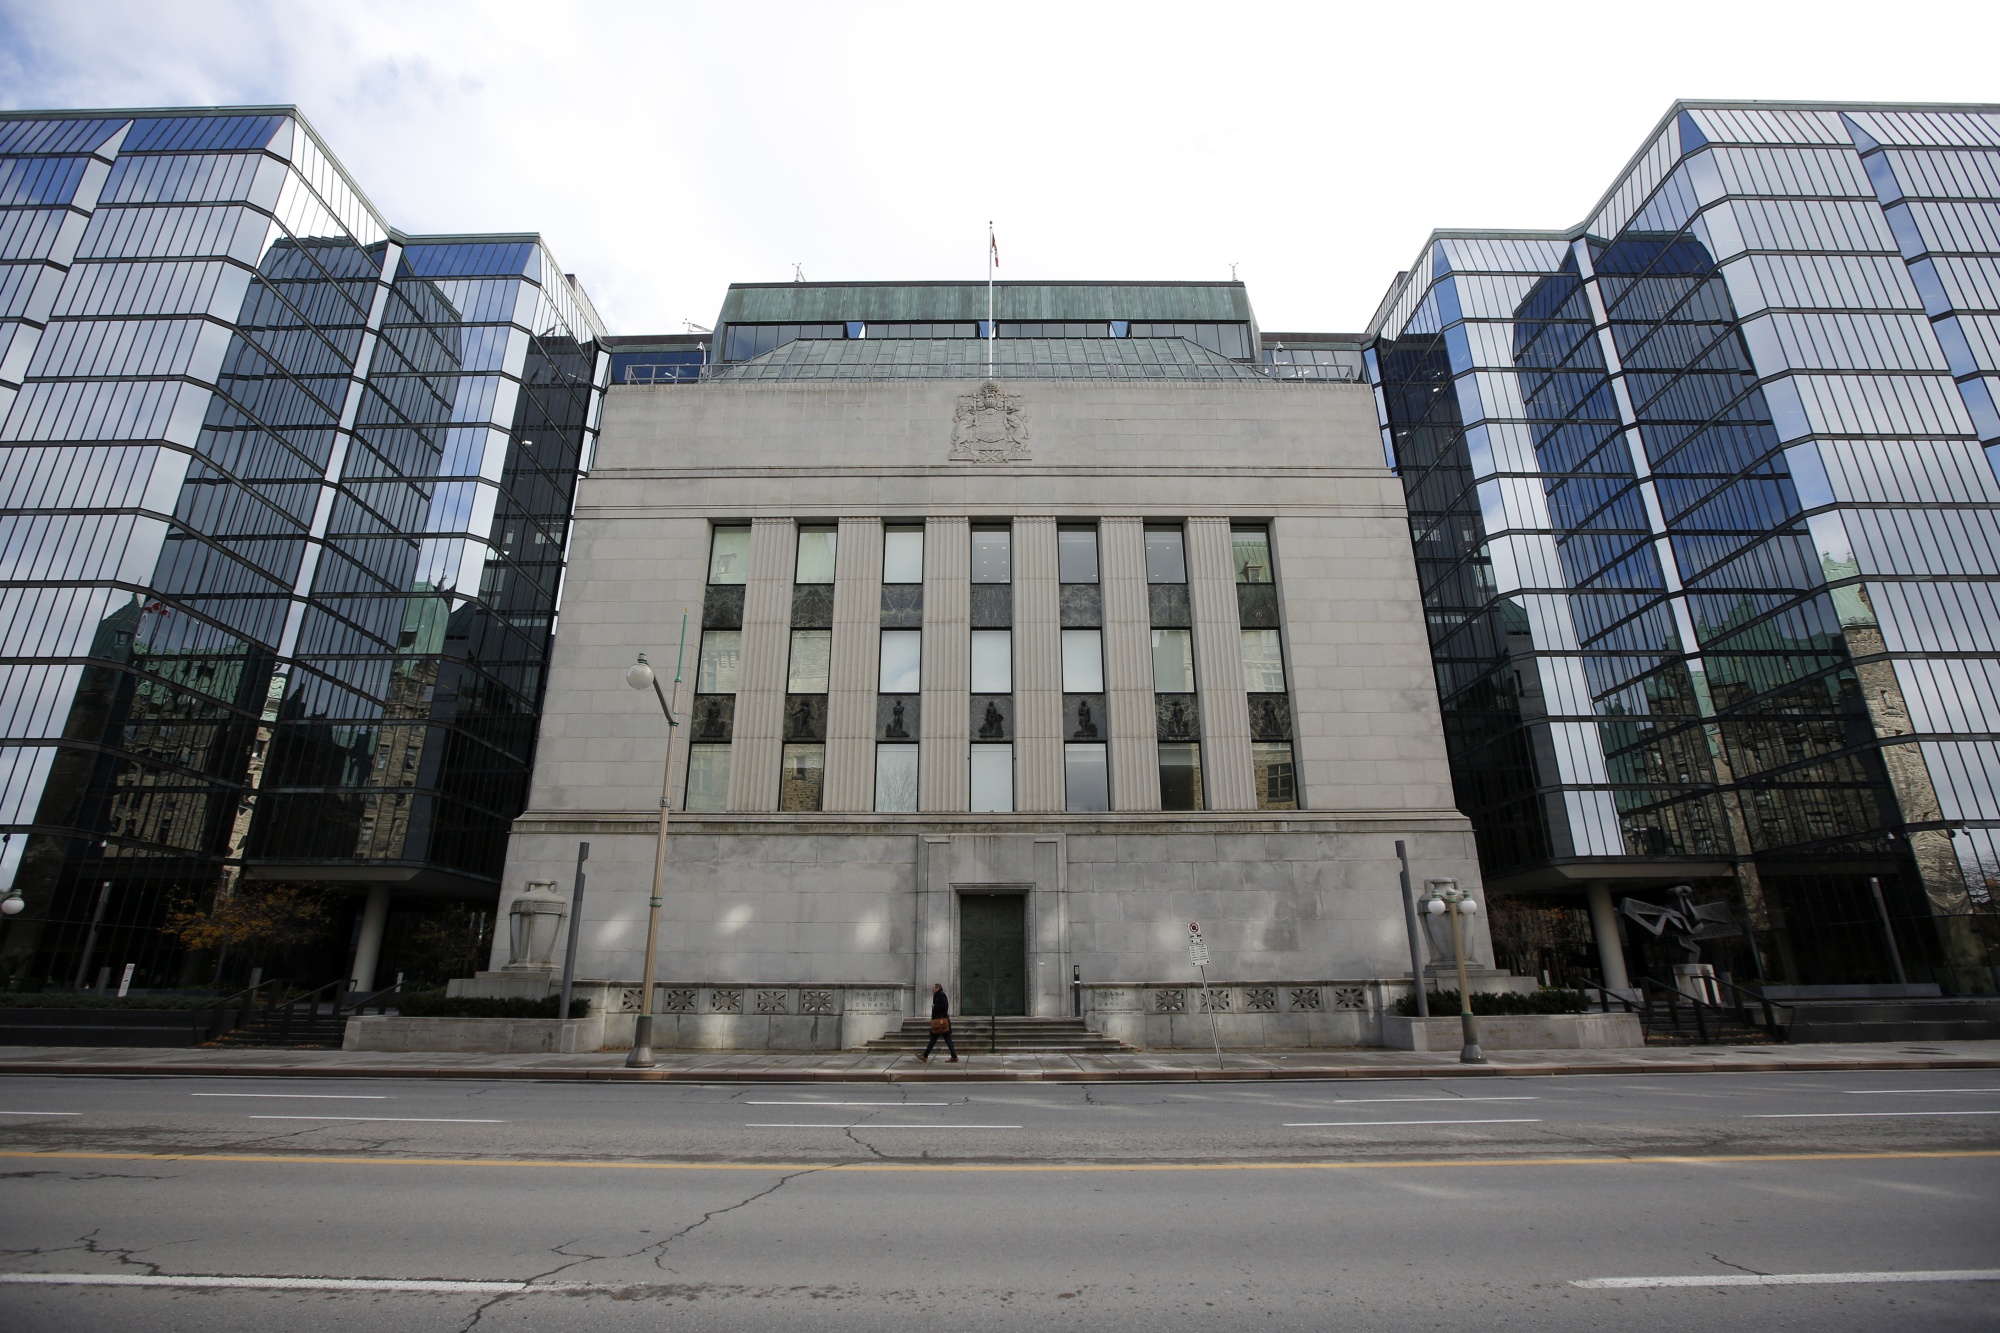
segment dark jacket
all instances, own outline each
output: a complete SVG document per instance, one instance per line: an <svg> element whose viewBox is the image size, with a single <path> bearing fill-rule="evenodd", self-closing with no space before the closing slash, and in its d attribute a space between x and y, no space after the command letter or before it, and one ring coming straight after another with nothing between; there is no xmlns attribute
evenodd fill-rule
<svg viewBox="0 0 2000 1333"><path fill-rule="evenodd" d="M931 1015L933 1019L948 1017L950 1013L948 995L940 990L933 993L932 998Z"/></svg>

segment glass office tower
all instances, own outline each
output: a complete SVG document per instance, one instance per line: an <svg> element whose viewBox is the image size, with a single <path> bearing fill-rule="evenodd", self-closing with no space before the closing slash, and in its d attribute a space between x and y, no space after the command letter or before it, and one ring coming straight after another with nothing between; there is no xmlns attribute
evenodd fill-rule
<svg viewBox="0 0 2000 1333"><path fill-rule="evenodd" d="M1983 108L1687 103L1674 108L1585 225L1566 233L1437 233L1383 302L1369 359L1389 462L1404 482L1459 802L1476 823L1488 886L1514 901L1517 968L1600 973L1579 903L1588 901L1601 950L1620 895L1667 903L1674 884L1727 903L1748 936L1705 946L1725 971L1802 983L1936 981L1948 994L1994 991L2000 879L2000 430L2000 110ZM1625 923L1631 969L1657 974L1685 956Z"/></svg>
<svg viewBox="0 0 2000 1333"><path fill-rule="evenodd" d="M493 899L509 821L523 804L576 477L587 461L606 369L600 321L536 236L406 237L390 229L294 109L0 114L0 633L0 827L8 831L0 874L26 901L0 942L0 973L11 986L86 984L130 961L140 987L206 981L216 959L189 957L158 929L170 907L232 892L243 877L348 889L367 900L360 962L370 964L392 893Z"/></svg>

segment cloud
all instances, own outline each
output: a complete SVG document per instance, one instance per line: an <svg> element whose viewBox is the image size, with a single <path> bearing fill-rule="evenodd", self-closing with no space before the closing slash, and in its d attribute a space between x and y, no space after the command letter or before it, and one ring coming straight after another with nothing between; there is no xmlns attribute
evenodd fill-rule
<svg viewBox="0 0 2000 1333"><path fill-rule="evenodd" d="M1226 278L1235 260L1267 328L1357 329L1433 226L1556 228L1578 223L1675 97L1975 100L1991 92L1977 44L1936 41L1977 13L1966 6L1903 5L1894 27L1831 7L1678 5L1669 25L1658 11L1522 5L1392 7L1033 3L980 6L767 3L751 6L537 3L154 3L0 0L0 103L12 108L295 102L394 226L413 232L540 230L618 332L662 331L712 319L728 281L787 280L796 261L811 279L981 278L987 218L999 229L1007 278Z"/></svg>

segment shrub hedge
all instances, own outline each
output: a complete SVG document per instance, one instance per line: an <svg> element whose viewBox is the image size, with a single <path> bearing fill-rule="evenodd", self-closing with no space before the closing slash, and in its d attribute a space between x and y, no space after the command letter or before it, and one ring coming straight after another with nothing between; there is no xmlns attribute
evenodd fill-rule
<svg viewBox="0 0 2000 1333"><path fill-rule="evenodd" d="M1588 1005L1582 992L1573 989L1543 988L1531 993L1474 993L1470 1000L1474 1015L1519 1015L1577 1013L1586 1011ZM1457 991L1431 990L1428 994L1429 1009L1432 1017L1453 1016L1460 1012L1460 997ZM1396 1004L1395 1012L1404 1016L1415 1016L1417 1012L1415 995L1404 995Z"/></svg>
<svg viewBox="0 0 2000 1333"><path fill-rule="evenodd" d="M213 1004L221 996L187 995L131 995L123 998L112 995L36 992L0 992L0 1009L50 1008L55 1009L191 1010Z"/></svg>
<svg viewBox="0 0 2000 1333"><path fill-rule="evenodd" d="M449 997L442 991L416 991L403 993L396 1001L396 1007L403 1016L425 1017L536 1018L555 1018L559 1016L560 997L552 995L541 999L515 998ZM573 997L570 1013L573 1019L587 1016L590 1001Z"/></svg>

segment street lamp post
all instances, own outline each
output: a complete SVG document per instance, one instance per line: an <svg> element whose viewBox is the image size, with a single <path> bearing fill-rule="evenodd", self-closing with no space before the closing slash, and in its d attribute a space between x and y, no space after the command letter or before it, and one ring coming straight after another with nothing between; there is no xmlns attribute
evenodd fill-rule
<svg viewBox="0 0 2000 1333"><path fill-rule="evenodd" d="M1462 1063L1488 1063L1480 1047L1477 1021L1471 1006L1460 917L1478 912L1478 903L1452 879L1431 879L1426 881L1430 894L1426 909L1433 915L1448 915L1449 919L1459 988L1463 1044L1460 1058Z"/></svg>
<svg viewBox="0 0 2000 1333"><path fill-rule="evenodd" d="M655 1064L652 1047L652 1024L658 936L667 848L674 738L679 723L675 716L683 674L687 612L684 607L673 697L671 704L661 688L655 673L642 652L626 674L626 683L633 689L643 691L650 688L660 703L669 727L660 801L655 860L650 897L640 1007L636 1017L633 1044L625 1064L629 1068L652 1068Z"/></svg>

